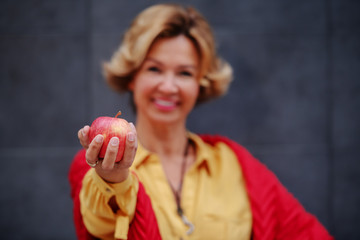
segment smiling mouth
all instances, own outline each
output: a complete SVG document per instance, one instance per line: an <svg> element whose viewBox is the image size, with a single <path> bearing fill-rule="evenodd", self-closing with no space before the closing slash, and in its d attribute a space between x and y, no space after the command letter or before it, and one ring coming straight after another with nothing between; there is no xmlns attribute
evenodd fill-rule
<svg viewBox="0 0 360 240"><path fill-rule="evenodd" d="M177 102L173 101L166 100L160 99L155 99L154 102L157 108L161 110L168 111L172 110L177 107Z"/></svg>

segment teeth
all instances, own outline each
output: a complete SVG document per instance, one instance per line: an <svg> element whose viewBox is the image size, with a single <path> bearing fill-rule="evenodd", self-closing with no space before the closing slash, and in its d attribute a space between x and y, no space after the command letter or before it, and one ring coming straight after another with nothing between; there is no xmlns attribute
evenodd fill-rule
<svg viewBox="0 0 360 240"><path fill-rule="evenodd" d="M156 102L157 104L169 107L172 106L176 105L175 104L175 103L171 101L161 100L162 99L157 99Z"/></svg>

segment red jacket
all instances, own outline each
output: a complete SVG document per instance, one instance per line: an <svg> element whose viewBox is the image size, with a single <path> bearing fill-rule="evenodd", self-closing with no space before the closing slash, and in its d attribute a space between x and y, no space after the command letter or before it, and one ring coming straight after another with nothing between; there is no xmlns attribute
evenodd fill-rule
<svg viewBox="0 0 360 240"><path fill-rule="evenodd" d="M242 169L250 202L251 209L253 217L252 232L252 240L258 240L289 239L293 240L297 239L302 240L309 239L333 239L313 215L307 213L301 205L284 187L278 180L275 175L256 159L244 148L235 142L220 136L207 136L201 136L205 142L213 145L220 141L225 143L232 148L238 159ZM128 239L161 239L155 215L152 209L150 199L141 183L140 182L139 187L135 216L129 228ZM82 186L82 179L90 167L85 163L85 152L83 149L75 156L70 168L69 175L69 179L71 187L71 194L74 204L73 213L76 232L78 239L95 239L87 231L83 223L80 208L79 193Z"/></svg>

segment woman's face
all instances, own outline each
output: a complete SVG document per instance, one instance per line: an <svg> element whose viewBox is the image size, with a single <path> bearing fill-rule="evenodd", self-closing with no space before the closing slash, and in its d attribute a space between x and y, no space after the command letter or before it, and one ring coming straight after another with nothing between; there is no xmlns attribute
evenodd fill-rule
<svg viewBox="0 0 360 240"><path fill-rule="evenodd" d="M149 121L155 121L161 123L174 123L184 121L195 105L199 92L198 69L200 64L198 54L194 45L187 37L180 35L180 36L169 38L163 38L156 40L150 49L142 65L136 74L129 88L133 91L134 100L137 110L138 117L145 117Z"/></svg>

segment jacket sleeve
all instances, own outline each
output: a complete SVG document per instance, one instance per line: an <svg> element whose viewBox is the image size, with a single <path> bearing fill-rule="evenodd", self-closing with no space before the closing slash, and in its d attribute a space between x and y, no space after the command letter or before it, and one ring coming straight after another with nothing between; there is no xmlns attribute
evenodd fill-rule
<svg viewBox="0 0 360 240"><path fill-rule="evenodd" d="M80 150L74 157L70 167L68 177L71 189L71 195L73 202L73 217L77 238L80 240L91 240L96 239L87 229L84 224L84 220L80 210L83 207L80 203L80 193L83 188L83 182L85 182L85 177L91 169L86 163L85 158L85 150ZM144 239L155 240L161 239L155 215L151 205L151 201L140 181L138 183L138 187L136 203L136 207L133 219L129 225L129 229L127 239L132 240ZM109 208L105 207L103 213L107 212L110 214L101 219L100 217L100 221L109 218L112 223L114 233L115 227L119 226L114 219L114 213L109 211ZM107 186L100 183L100 188L97 190L100 195L102 193L101 186L105 187L105 195L107 195ZM120 190L121 186L117 189L116 185L114 191ZM104 196L104 201L109 198ZM91 179L86 180L91 182ZM117 222L120 223L121 219Z"/></svg>
<svg viewBox="0 0 360 240"><path fill-rule="evenodd" d="M254 239L276 239L283 240L287 239L300 240L306 239L310 240L315 239L333 239L315 216L307 212L300 203L280 182L275 175L263 164L256 159L242 147L236 149L239 159L240 165L243 170L246 181L247 190L249 195L253 217L253 231Z"/></svg>
<svg viewBox="0 0 360 240"><path fill-rule="evenodd" d="M219 141L224 142L231 147L237 156L239 164L245 178L246 186L250 202L253 218L253 240L261 239L262 240L271 240L276 239L283 240L287 239L300 240L322 239L321 240L333 239L319 221L311 214L307 212L300 203L280 182L274 174L266 166L256 159L243 147L230 139L220 136L211 136L205 135L201 137L208 143L213 144Z"/></svg>
<svg viewBox="0 0 360 240"><path fill-rule="evenodd" d="M311 240L322 239L333 239L322 225L315 216L307 212L294 196L288 192L281 184L277 179L274 179L277 190L277 201L278 223L277 239L307 239Z"/></svg>
<svg viewBox="0 0 360 240"><path fill-rule="evenodd" d="M129 174L129 176L124 182L113 184L106 183L95 171L94 168L88 171L83 180L82 188L80 192L80 208L84 223L88 231L93 235L102 239L127 239L129 225L134 216L136 204L138 187L138 183L137 179L133 174ZM111 200L114 204L111 208L110 204Z"/></svg>

